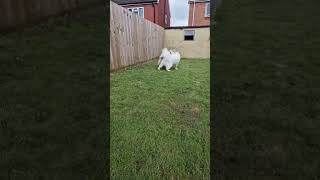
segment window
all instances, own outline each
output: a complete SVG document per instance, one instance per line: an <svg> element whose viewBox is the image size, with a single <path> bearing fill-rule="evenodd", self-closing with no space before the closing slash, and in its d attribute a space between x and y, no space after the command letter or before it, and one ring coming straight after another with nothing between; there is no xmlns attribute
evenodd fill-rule
<svg viewBox="0 0 320 180"><path fill-rule="evenodd" d="M205 12L205 17L210 17L210 3L206 3Z"/></svg>
<svg viewBox="0 0 320 180"><path fill-rule="evenodd" d="M138 7L134 8L128 8L129 11L134 13L141 17L144 17L144 8L142 7Z"/></svg>
<svg viewBox="0 0 320 180"><path fill-rule="evenodd" d="M195 31L193 30L185 30L184 33L184 40L187 41L193 41L194 39Z"/></svg>

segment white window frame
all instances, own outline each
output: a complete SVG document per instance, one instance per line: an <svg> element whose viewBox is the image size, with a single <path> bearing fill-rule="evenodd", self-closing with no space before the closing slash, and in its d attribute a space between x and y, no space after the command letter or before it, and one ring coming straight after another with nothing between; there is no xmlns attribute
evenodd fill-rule
<svg viewBox="0 0 320 180"><path fill-rule="evenodd" d="M184 41L194 41L195 39L195 30L193 29L185 29L184 32ZM189 36L193 36L193 39L191 40L185 40L186 34L187 31L192 32L193 32L192 35L186 35Z"/></svg>
<svg viewBox="0 0 320 180"><path fill-rule="evenodd" d="M205 4L205 17L210 17L210 12L208 15L208 5L210 10L210 2L209 2Z"/></svg>
<svg viewBox="0 0 320 180"><path fill-rule="evenodd" d="M133 8L128 8L128 12L129 11L133 13L134 13L135 9L138 13L137 15L140 17L144 18L144 7L131 7ZM142 9L142 16L139 15L139 8L140 9ZM130 11L130 10L131 10L132 11Z"/></svg>

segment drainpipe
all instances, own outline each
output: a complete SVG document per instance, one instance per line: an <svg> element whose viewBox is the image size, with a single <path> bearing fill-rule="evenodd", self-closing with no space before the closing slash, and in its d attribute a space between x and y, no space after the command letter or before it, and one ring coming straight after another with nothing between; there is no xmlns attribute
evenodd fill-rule
<svg viewBox="0 0 320 180"><path fill-rule="evenodd" d="M194 26L194 20L195 10L195 6L196 0L194 0L193 13L192 26Z"/></svg>
<svg viewBox="0 0 320 180"><path fill-rule="evenodd" d="M164 3L164 18L165 18L166 14L166 4L167 0L165 0ZM166 24L165 19L162 19L164 20L164 27L166 27Z"/></svg>
<svg viewBox="0 0 320 180"><path fill-rule="evenodd" d="M156 12L155 4L153 2L154 14L154 23L156 24L155 18L156 18L155 10Z"/></svg>

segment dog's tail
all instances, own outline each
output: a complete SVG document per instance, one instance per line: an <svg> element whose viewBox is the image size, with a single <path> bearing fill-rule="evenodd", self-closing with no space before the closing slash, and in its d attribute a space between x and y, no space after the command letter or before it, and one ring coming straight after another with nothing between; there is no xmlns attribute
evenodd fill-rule
<svg viewBox="0 0 320 180"><path fill-rule="evenodd" d="M180 43L172 49L172 50L176 52L179 47L181 46L184 41L180 41Z"/></svg>

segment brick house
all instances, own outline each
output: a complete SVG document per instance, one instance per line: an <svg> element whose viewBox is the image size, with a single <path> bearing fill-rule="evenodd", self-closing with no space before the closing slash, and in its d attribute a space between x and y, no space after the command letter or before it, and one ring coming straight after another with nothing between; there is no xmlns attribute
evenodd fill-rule
<svg viewBox="0 0 320 180"><path fill-rule="evenodd" d="M205 26L210 25L210 0L189 0L189 14L188 25L191 26Z"/></svg>
<svg viewBox="0 0 320 180"><path fill-rule="evenodd" d="M128 9L128 10L133 12L142 17L150 21L163 27L169 27L170 25L170 17L171 19L169 4L169 0L112 0L112 1L121 6Z"/></svg>

